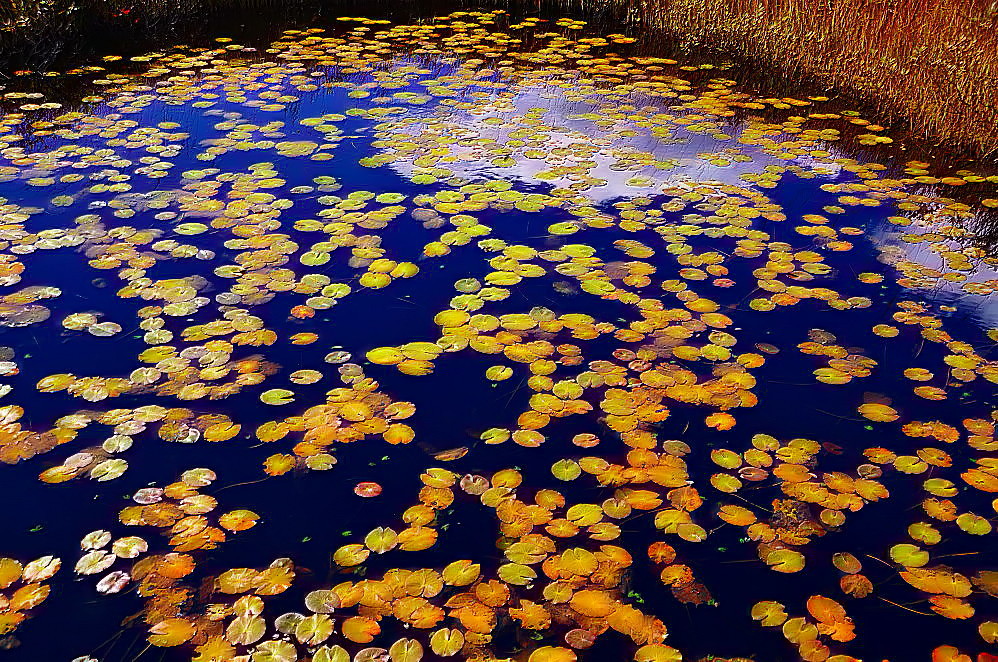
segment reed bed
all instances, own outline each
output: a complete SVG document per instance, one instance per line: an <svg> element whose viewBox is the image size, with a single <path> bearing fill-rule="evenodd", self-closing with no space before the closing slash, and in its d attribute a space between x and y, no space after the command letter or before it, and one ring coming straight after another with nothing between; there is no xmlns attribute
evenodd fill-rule
<svg viewBox="0 0 998 662"><path fill-rule="evenodd" d="M917 132L930 139L960 143L993 155L998 149L998 0L638 0L629 10L644 26L662 30L678 39L686 48L711 47L747 56L793 75L810 75L829 86L860 93L895 118L904 120Z"/></svg>

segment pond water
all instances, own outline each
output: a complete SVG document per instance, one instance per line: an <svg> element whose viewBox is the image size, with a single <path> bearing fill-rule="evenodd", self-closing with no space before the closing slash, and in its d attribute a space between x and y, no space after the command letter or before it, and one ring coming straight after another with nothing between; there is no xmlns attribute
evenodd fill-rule
<svg viewBox="0 0 998 662"><path fill-rule="evenodd" d="M0 127L0 461L7 502L0 520L0 658L14 660L167 661L592 660L990 660L998 629L997 501L998 263L984 238L997 202L994 175L915 161L879 126L823 98L748 93L715 65L631 53L632 36L594 32L577 20L510 19L502 12L460 12L407 24L345 17L326 28L294 30L259 50L222 39L83 68L76 101L8 91Z"/></svg>

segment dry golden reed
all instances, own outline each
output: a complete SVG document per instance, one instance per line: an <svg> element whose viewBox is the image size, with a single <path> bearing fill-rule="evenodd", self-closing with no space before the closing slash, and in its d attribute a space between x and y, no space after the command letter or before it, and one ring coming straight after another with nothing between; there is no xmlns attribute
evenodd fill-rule
<svg viewBox="0 0 998 662"><path fill-rule="evenodd" d="M673 34L687 46L707 45L756 58L781 70L814 75L824 83L855 91L871 99L888 113L904 118L917 131L929 138L958 142L992 153L998 149L998 2L975 0L815 0L637 0L637 13L644 25Z"/></svg>

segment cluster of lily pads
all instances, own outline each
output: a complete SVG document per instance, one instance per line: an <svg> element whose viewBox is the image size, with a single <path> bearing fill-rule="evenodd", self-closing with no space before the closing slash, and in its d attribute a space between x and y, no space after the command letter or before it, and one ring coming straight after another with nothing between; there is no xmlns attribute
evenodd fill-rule
<svg viewBox="0 0 998 662"><path fill-rule="evenodd" d="M291 30L261 53L222 38L214 48L175 49L131 58L142 71L114 71L117 56L65 74L90 77L91 90L70 110L23 91L0 95L11 106L0 119L0 313L13 345L0 362L0 462L38 464L40 481L82 491L135 471L148 481L114 522L87 523L74 570L50 555L30 562L0 558L0 636L10 636L32 615L44 629L46 596L70 573L94 578L95 592L138 601L149 644L193 662L416 662L423 658L557 662L604 658L598 643L614 641L616 659L667 662L685 659L661 607L632 590L632 576L650 572L677 603L707 610L731 587L711 585L708 547L733 538L752 550L742 561L761 573L795 574L795 602L739 593L743 623L781 630L759 659L864 660L864 639L886 636L855 615L871 602L933 620L968 621L977 635L921 652L935 662L989 661L997 636L998 562L988 556L998 504L997 330L963 322L969 308L994 304L998 264L975 235L975 223L997 206L995 176L966 170L934 175L928 162L898 162L885 128L819 98L771 98L745 92L710 67L634 53L627 35L589 36L574 19L513 21L497 12L460 12L412 25L345 17L340 30ZM259 460L259 478L290 481L310 470L342 482L337 452L347 442L391 447L426 441L413 417L427 383L442 401L465 385L437 378L436 369L455 362L479 367L484 381L512 389L500 426L482 425L475 442L430 454L410 506L330 551L333 579L318 586L285 557L209 573L209 553L239 543L240 532L268 525L268 514L221 504L204 490L217 478L212 468L191 468L170 484L132 447L208 441ZM803 403L821 413L825 398L850 397L849 430L872 430L874 441L815 425L789 436L775 392L774 363L814 392ZM27 332L61 343L102 343L128 370L48 373L28 384ZM404 287L423 298L399 344L334 345L338 328L365 328L352 302L368 299L371 312ZM443 535L442 514L458 506L475 508L497 534L495 558L469 558ZM123 305L105 314L51 281L51 252L82 263ZM889 498L907 501L892 542L838 547L838 536ZM844 154L860 147L883 148L887 165ZM384 486L364 480L352 489L361 498L378 498ZM886 376L896 394L867 392L863 383ZM530 453L555 453L549 472L530 464ZM363 568L382 555L393 568L366 575ZM461 277L442 279L438 266L454 263ZM796 185L812 197L786 204Z"/></svg>

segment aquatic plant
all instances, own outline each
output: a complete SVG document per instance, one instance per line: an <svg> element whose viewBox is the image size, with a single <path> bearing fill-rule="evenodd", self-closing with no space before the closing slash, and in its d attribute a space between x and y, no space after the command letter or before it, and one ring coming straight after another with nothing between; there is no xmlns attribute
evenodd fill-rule
<svg viewBox="0 0 998 662"><path fill-rule="evenodd" d="M23 500L0 550L0 636L35 659L57 648L88 662L118 654L116 628L57 638L85 599L128 602L140 611L122 623L168 659L198 661L416 662L424 657L569 662L579 659L793 659L840 662L878 657L989 662L998 631L993 615L998 569L991 540L998 503L996 319L992 316L998 260L981 246L974 225L998 205L995 176L902 158L888 130L826 99L753 95L698 63L627 53L634 36L590 33L579 19L513 21L496 12L459 12L409 25L343 16L341 30L289 30L261 54L224 36L208 47L170 49L78 69L89 81L78 102L47 100L43 92L6 91L0 129L0 324L10 344L1 351L0 457L14 493L47 495ZM855 154L879 146L884 164ZM24 527L22 510L46 523ZM45 556L19 552L44 543Z"/></svg>

